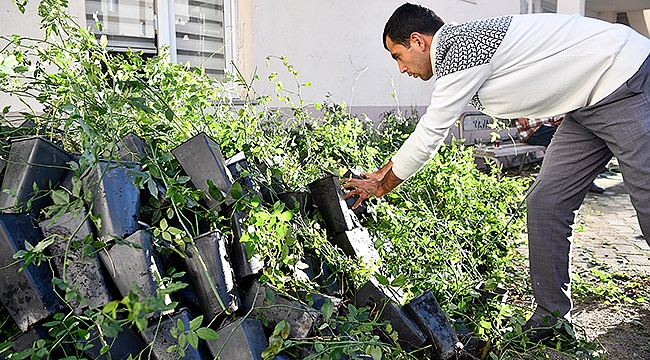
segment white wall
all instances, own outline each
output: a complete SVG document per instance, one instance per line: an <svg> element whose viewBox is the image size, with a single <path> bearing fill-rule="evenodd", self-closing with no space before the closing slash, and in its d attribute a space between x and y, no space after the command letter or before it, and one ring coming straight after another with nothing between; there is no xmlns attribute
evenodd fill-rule
<svg viewBox="0 0 650 360"><path fill-rule="evenodd" d="M312 86L303 90L303 97L309 103L324 101L328 92L335 103L343 102L373 114L372 107L389 108L394 105L392 79L400 105L408 106L412 105L425 106L429 104L432 84L400 74L395 62L383 47L382 36L384 24L396 8L403 4L403 0L372 1L368 0L331 0L318 2L294 0L240 0L240 30L251 31L252 37L239 36L239 63L249 75L255 67L261 79L254 85L261 93L273 93L273 87L266 78L273 71L279 72L284 85L295 90L294 80L284 70L280 61L272 60L268 68L264 62L268 55L285 56L298 72L300 82L311 82ZM446 22L467 20L520 12L520 0L481 0L477 1L451 0L423 0L422 4L431 8Z"/></svg>
<svg viewBox="0 0 650 360"><path fill-rule="evenodd" d="M287 73L279 60L274 59L266 67L266 57L270 55L285 56L299 73L301 82L312 82L312 87L303 89L303 97L308 104L324 101L329 93L334 102L339 104L343 102L367 113L372 117L395 106L396 101L391 95L394 90L401 106L418 106L421 110L429 104L432 83L410 78L399 73L395 62L383 47L381 36L385 22L396 8L406 0L354 0L303 1L299 0L238 0L238 67L250 78L256 69L261 79L253 84L260 93L273 94L274 87L266 78L273 71L279 72L286 87L295 90L293 78ZM520 12L521 0L421 0L422 4L431 8L447 22L467 20ZM31 36L42 36L39 26L39 18L36 13L38 1L29 1L26 15L20 14L11 0L0 0L0 34L20 33ZM70 10L80 23L84 23L84 0L71 0ZM0 93L0 104L14 104L13 111L25 108L15 99Z"/></svg>
<svg viewBox="0 0 650 360"><path fill-rule="evenodd" d="M627 12L627 16L631 27L632 27L640 33L647 37L650 37L650 9L646 9L648 10L643 10Z"/></svg>
<svg viewBox="0 0 650 360"><path fill-rule="evenodd" d="M19 34L25 36L40 38L44 37L44 32L39 29L40 25L40 18L37 13L37 8L38 2L34 1L30 1L26 7L26 11L23 15L11 0L0 0L0 35L7 36L14 34ZM0 110L6 106L11 104L11 111L24 111L28 108L23 104L14 96L10 96L4 93L0 93ZM0 38L0 47L4 48L7 42Z"/></svg>
<svg viewBox="0 0 650 360"><path fill-rule="evenodd" d="M20 12L15 4L10 0L0 0L0 35L7 37L13 34L19 34L24 37L44 38L44 31L40 29L40 18L37 13L39 1L33 0L29 1L24 14ZM11 105L11 111L26 111L28 108L15 97L0 92L0 110L6 106ZM85 26L85 17L84 13L83 0L70 0L70 13L78 23ZM35 102L29 101L36 111L41 110ZM4 48L7 43L0 39L0 48Z"/></svg>

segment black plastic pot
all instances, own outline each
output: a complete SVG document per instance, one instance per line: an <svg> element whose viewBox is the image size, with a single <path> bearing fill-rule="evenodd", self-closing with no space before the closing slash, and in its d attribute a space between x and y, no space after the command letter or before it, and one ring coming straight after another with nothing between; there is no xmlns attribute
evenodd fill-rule
<svg viewBox="0 0 650 360"><path fill-rule="evenodd" d="M312 195L314 202L318 208L326 225L327 231L330 236L335 236L344 232L349 231L361 226L360 222L352 210L349 209L347 204L343 197L344 196L338 176L330 175L313 182L308 185Z"/></svg>
<svg viewBox="0 0 650 360"><path fill-rule="evenodd" d="M230 261L238 284L250 284L250 282L260 274L263 269L264 263L256 253L249 259L246 252L246 244L240 242L243 232L242 225L242 221L245 216L244 212L235 211L231 220L231 227L233 238L230 250Z"/></svg>
<svg viewBox="0 0 650 360"><path fill-rule="evenodd" d="M91 207L92 214L101 217L101 226L98 230L98 236L101 241L107 242L111 241L113 237L124 238L136 232L140 228L138 223L140 212L140 193L138 187L134 186L133 180L127 173L125 168L112 161L103 160L82 180L88 185L93 193L93 199Z"/></svg>
<svg viewBox="0 0 650 360"><path fill-rule="evenodd" d="M311 332L314 322L321 318L321 313L299 301L292 299L280 294L269 285L263 285L255 280L245 298L244 311L252 311L251 316L259 316L268 321L265 325L272 331L280 321L286 320L290 326L289 338L302 339L308 337Z"/></svg>
<svg viewBox="0 0 650 360"><path fill-rule="evenodd" d="M77 287L76 291L84 298L81 302L75 299L69 301L75 312L79 315L86 307L97 308L102 306L111 300L111 296L104 279L98 257L95 253L84 256L84 248L94 240L91 223L87 218L83 211L75 217L70 213L65 214L55 223L51 224L49 219L38 224L46 238L56 234L54 243L46 249L46 254L52 257L54 270L57 277L68 281L70 287ZM64 260L68 262L64 270Z"/></svg>
<svg viewBox="0 0 650 360"><path fill-rule="evenodd" d="M221 201L212 197L209 191L208 180L211 180L216 187L226 194L225 204L230 205L233 201L229 194L232 182L233 182L218 144L204 133L200 133L172 150L173 154L187 175L191 177L191 181L195 188L202 190L205 196L204 200L207 206L216 210L221 210Z"/></svg>
<svg viewBox="0 0 650 360"><path fill-rule="evenodd" d="M50 184L55 187L65 171L66 164L70 159L70 155L59 147L40 137L31 137L13 141L7 163L2 184L2 190L9 190L9 194L4 191L0 192L0 208L6 213L23 212L26 208L27 201L35 195L47 195L45 194L34 194L33 187L35 183L41 191L49 189ZM39 214L41 209L49 203L49 196L41 196L32 201L32 210L35 214Z"/></svg>
<svg viewBox="0 0 650 360"><path fill-rule="evenodd" d="M256 164L256 166L259 170L262 175L262 178L266 178L267 175L270 175L270 181L261 181L260 186L260 192L264 201L268 204L273 204L278 198L278 194L284 193L288 191L288 187L282 179L281 174L274 173L271 167L270 163L267 159L263 159L262 161ZM272 174L267 174L270 172Z"/></svg>
<svg viewBox="0 0 650 360"><path fill-rule="evenodd" d="M463 351L458 354L458 358L461 360L475 360L480 359L485 349L488 345L487 341L477 337L473 333L462 320L456 319L453 325L452 325L459 340L463 345Z"/></svg>
<svg viewBox="0 0 650 360"><path fill-rule="evenodd" d="M75 176L75 172L74 171L70 169L66 169L63 173L60 179L59 184L59 188L61 188L65 189L70 192L72 191L73 184L72 183L73 177ZM78 154L71 153L69 162L70 161L74 162L78 164L79 162L80 155Z"/></svg>
<svg viewBox="0 0 650 360"><path fill-rule="evenodd" d="M379 317L379 322L389 321L394 329L398 334L398 342L403 349L408 351L419 348L427 341L427 337L423 331L399 304L393 301L382 288L380 284L376 283L374 279L371 279L356 293L353 302L357 307L369 306L382 312Z"/></svg>
<svg viewBox="0 0 650 360"><path fill-rule="evenodd" d="M32 218L26 214L0 214L0 300L23 333L40 321L52 315L64 307L53 289L52 280L52 275L46 261L39 266L31 264L19 273L22 263L14 261L13 256L18 250L25 250L25 242L35 245L42 239L39 229L35 227Z"/></svg>
<svg viewBox="0 0 650 360"><path fill-rule="evenodd" d="M133 162L139 162L142 158L146 156L145 147L145 141L133 133L129 133L121 139L117 144L117 158L124 161Z"/></svg>
<svg viewBox="0 0 650 360"><path fill-rule="evenodd" d="M233 180L241 184L245 192L255 192L255 186L253 181L250 175L244 176L244 171L248 171L249 165L244 153L240 152L232 157L226 160L226 166L230 173Z"/></svg>
<svg viewBox="0 0 650 360"><path fill-rule="evenodd" d="M463 347L456 334L452 326L443 312L431 290L428 290L421 294L404 306L406 310L420 327L425 330L433 344L432 348L439 359L444 360L454 358L462 351Z"/></svg>
<svg viewBox="0 0 650 360"><path fill-rule="evenodd" d="M2 140L0 140L0 185L4 176L4 171L6 167L9 154L8 152L3 149L6 147L8 147L8 143Z"/></svg>
<svg viewBox="0 0 650 360"><path fill-rule="evenodd" d="M100 251L100 257L110 276L113 280L119 291L121 296L127 296L129 292L133 290L134 285L138 287L138 292L134 291L137 295L141 295L140 290L146 297L156 297L158 284L156 279L162 277L163 272L159 261L155 254L151 240L151 233L145 230L139 230L124 240L124 243L116 243L107 251Z"/></svg>
<svg viewBox="0 0 650 360"><path fill-rule="evenodd" d="M173 345L178 345L178 339L173 337L171 333L172 328L176 326L179 321L183 324L183 329L182 333L187 334L190 328L190 322L193 318L191 314L185 309L181 309L179 313L170 317L168 316L163 316L163 320L159 323L158 321L152 321L150 326L141 333L144 341L151 345L151 350L156 360L174 360L178 359L178 355L166 350ZM194 360L203 360L204 356L199 350L189 346L185 351L185 356L181 359Z"/></svg>
<svg viewBox="0 0 650 360"><path fill-rule="evenodd" d="M4 359L3 355L9 355L11 352L18 353L27 349L30 349L37 341L42 340L55 340L48 334L48 328L41 325L38 325L28 331L23 333L16 339L14 343L11 347L11 351L9 351L0 355L0 358ZM60 359L65 357L65 354L60 350L55 350L48 354L49 355L48 359Z"/></svg>
<svg viewBox="0 0 650 360"><path fill-rule="evenodd" d="M480 294L479 300L484 304L498 297L500 302L505 303L507 299L508 295L508 290L500 286L497 286L493 289L487 289L486 284L481 281L474 289Z"/></svg>
<svg viewBox="0 0 650 360"><path fill-rule="evenodd" d="M221 314L228 309L234 311L238 309L240 305L239 297L234 281L233 271L228 259L226 237L216 230L194 238L195 249L190 243L187 247L184 260L190 279L191 284L197 294L204 315L209 319Z"/></svg>
<svg viewBox="0 0 650 360"><path fill-rule="evenodd" d="M296 192L285 192L283 193L277 194L279 200L283 202L287 208L293 210L298 209L303 216L307 216L311 214L314 210L314 204L311 197L310 193Z"/></svg>
<svg viewBox="0 0 650 360"><path fill-rule="evenodd" d="M197 292L192 286L188 286L184 288L177 291L173 294L174 298L180 303L179 307L187 308L192 314L202 314L203 311L201 305ZM185 274L176 280L190 285L191 281L189 275L189 274L185 273ZM179 269L184 269L185 264L181 264L178 266L174 266L174 268ZM171 267L167 266L165 267L168 269Z"/></svg>
<svg viewBox="0 0 650 360"><path fill-rule="evenodd" d="M344 354L343 356L342 354L341 360L352 360L350 359L359 360L374 360L374 358L372 356L363 354L364 355L356 355L352 358Z"/></svg>
<svg viewBox="0 0 650 360"><path fill-rule="evenodd" d="M345 254L354 258L361 258L365 261L371 263L379 261L380 257L378 252L375 247L370 234L367 229L363 227L360 227L355 229L343 232L331 238L330 240L333 244L342 249Z"/></svg>
<svg viewBox="0 0 650 360"><path fill-rule="evenodd" d="M320 311L328 300L331 302L334 310L334 314L337 314L339 310L347 305L347 301L337 297L326 295L319 293L310 293L308 297L301 293L301 299L303 296L307 299L302 300L308 305L316 310Z"/></svg>
<svg viewBox="0 0 650 360"><path fill-rule="evenodd" d="M225 326L218 330L219 337L217 340L207 341L208 347L210 351L212 360L216 358L234 360L263 360L261 354L268 346L268 342L261 321L255 319L246 318L239 319Z"/></svg>
<svg viewBox="0 0 650 360"><path fill-rule="evenodd" d="M124 325L115 338L104 336L104 341L110 345L110 350L105 354L101 355L100 352L103 346L99 338L99 334L95 332L91 332L90 341L80 339L77 341L85 347L89 343L93 345L93 346L84 350L84 353L92 359L99 360L128 360L130 355L135 359L137 354L143 353L145 349L146 345L143 341L141 336L137 332Z"/></svg>
<svg viewBox="0 0 650 360"><path fill-rule="evenodd" d="M332 271L329 265L323 262L317 256L306 255L303 260L308 267L303 270L309 280L315 282L321 286L320 291L331 296L341 295L342 289L340 281Z"/></svg>
<svg viewBox="0 0 650 360"><path fill-rule="evenodd" d="M358 208L353 210L353 211L358 218L362 220L367 217L367 201L365 201L360 204ZM343 175L343 179L349 178L362 179L361 175L357 172L349 170ZM347 198L346 202L350 210L358 198L352 197L348 199Z"/></svg>

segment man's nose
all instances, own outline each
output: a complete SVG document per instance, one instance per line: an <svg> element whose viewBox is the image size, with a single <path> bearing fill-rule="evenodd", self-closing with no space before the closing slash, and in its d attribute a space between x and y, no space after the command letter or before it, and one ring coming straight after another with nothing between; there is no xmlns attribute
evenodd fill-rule
<svg viewBox="0 0 650 360"><path fill-rule="evenodd" d="M405 73L407 72L407 68L406 67L402 62L398 61L398 66L400 73Z"/></svg>

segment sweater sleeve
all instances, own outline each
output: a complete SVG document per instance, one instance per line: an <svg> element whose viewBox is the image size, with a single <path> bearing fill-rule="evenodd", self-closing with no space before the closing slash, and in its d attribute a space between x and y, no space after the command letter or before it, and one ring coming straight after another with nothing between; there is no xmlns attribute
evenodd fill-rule
<svg viewBox="0 0 650 360"><path fill-rule="evenodd" d="M435 155L448 132L472 98L491 73L491 68L489 63L466 69L443 76L437 79L433 90L431 102L425 113L420 119L414 131L403 144L392 159L394 164L392 170L397 177L404 180L416 172L429 160Z"/></svg>

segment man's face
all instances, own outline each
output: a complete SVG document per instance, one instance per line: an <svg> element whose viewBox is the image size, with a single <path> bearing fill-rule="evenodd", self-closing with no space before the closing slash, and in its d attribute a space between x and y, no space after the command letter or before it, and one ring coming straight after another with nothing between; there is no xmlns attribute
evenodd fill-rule
<svg viewBox="0 0 650 360"><path fill-rule="evenodd" d="M423 38L420 34L414 33L410 39L410 47L406 48L403 44L394 43L387 35L386 40L386 45L393 58L397 61L400 73L405 73L415 78L419 78L425 81L430 79L433 75L432 67L430 57L429 48Z"/></svg>

